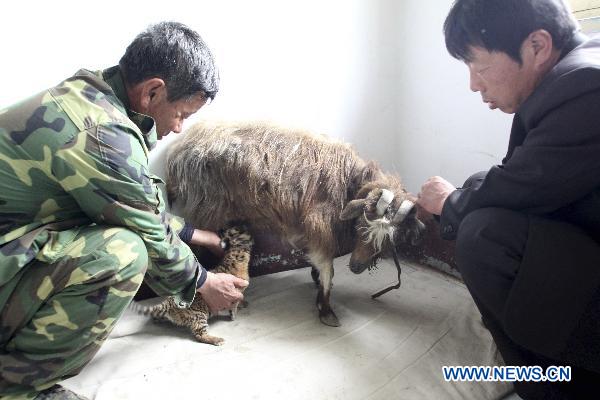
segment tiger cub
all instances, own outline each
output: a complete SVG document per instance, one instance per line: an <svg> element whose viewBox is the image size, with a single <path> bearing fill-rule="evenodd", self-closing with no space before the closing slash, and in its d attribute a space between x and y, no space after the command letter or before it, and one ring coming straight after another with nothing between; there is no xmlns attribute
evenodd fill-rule
<svg viewBox="0 0 600 400"><path fill-rule="evenodd" d="M200 342L215 345L220 345L224 343L224 338L208 335L208 329L209 307L198 292L189 308L180 308L176 305L173 297L169 296L161 303L154 306L142 306L135 304L131 307L136 311L144 315L149 315L156 319L168 320L176 325L187 327L191 330L196 340ZM245 280L249 281L249 264L253 241L245 226L241 225L236 225L225 230L221 238L226 246L225 254L220 262L211 272L218 273L229 273ZM239 303L236 303L229 312L232 321L236 316Z"/></svg>

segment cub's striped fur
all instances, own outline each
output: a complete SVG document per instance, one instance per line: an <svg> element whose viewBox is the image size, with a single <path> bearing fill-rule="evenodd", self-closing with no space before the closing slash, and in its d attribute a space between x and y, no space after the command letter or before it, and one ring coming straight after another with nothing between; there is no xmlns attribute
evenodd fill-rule
<svg viewBox="0 0 600 400"><path fill-rule="evenodd" d="M217 345L223 344L224 339L208 334L209 307L198 292L193 302L189 308L180 308L176 305L172 295L159 304L148 308L134 303L131 308L142 314L151 316L156 319L161 319L170 321L176 325L188 327L199 342ZM245 280L249 280L249 274L248 269L253 241L245 226L237 225L225 230L222 239L227 245L224 256L218 266L210 272L218 272L229 273ZM235 304L230 312L231 320L235 318L239 304Z"/></svg>

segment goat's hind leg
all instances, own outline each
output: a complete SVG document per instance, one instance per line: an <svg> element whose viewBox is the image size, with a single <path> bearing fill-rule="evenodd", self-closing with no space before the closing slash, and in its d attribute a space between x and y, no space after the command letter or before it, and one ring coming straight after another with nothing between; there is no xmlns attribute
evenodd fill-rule
<svg viewBox="0 0 600 400"><path fill-rule="evenodd" d="M242 300L242 301L235 303L229 311L230 320L233 321L236 319L237 315L238 309L243 308L245 308L247 305L247 301L245 305L241 304L245 301Z"/></svg>
<svg viewBox="0 0 600 400"><path fill-rule="evenodd" d="M312 263L317 269L319 273L319 282L318 293L316 302L319 313L319 318L323 324L334 327L337 327L341 325L330 305L330 294L332 285L333 271L333 258L321 256L310 253L308 255Z"/></svg>
<svg viewBox="0 0 600 400"><path fill-rule="evenodd" d="M319 271L316 267L312 266L311 269L311 277L316 286L319 287L320 282L319 275Z"/></svg>

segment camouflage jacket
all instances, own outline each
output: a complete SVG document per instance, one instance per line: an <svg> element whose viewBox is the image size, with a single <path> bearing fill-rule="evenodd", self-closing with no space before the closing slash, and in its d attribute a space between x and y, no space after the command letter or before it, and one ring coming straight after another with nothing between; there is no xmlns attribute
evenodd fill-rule
<svg viewBox="0 0 600 400"><path fill-rule="evenodd" d="M202 284L207 274L196 260L188 246L179 239L177 232L183 228L182 220L167 214L161 193L156 184L162 181L148 170L148 153L156 143L157 137L153 118L130 111L122 77L118 66L94 73L83 70L56 86L8 108L0 111L0 287L34 259L50 263L61 257L61 249L73 240L81 226L92 224L122 226L138 233L145 243L150 258L146 282L160 295L174 295L182 307L192 302L197 283Z"/></svg>

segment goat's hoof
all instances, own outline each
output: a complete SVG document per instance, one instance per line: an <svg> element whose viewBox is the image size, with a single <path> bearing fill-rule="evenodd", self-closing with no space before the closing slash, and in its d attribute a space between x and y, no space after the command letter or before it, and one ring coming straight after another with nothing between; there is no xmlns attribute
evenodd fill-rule
<svg viewBox="0 0 600 400"><path fill-rule="evenodd" d="M334 327L338 327L341 326L341 325L337 317L333 312L334 311L330 311L328 312L320 312L319 314L319 318L322 323L326 325Z"/></svg>

